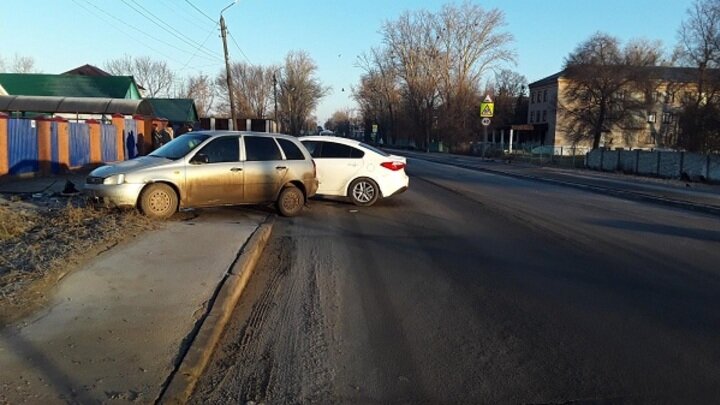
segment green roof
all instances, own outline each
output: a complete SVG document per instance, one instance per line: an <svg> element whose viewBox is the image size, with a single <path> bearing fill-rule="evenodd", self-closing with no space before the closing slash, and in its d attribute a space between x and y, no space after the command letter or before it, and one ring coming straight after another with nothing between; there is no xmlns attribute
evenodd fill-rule
<svg viewBox="0 0 720 405"><path fill-rule="evenodd" d="M176 99L154 98L149 98L148 100L152 106L156 117L165 118L169 121L175 123L194 122L198 122L198 116L194 101L193 99Z"/></svg>
<svg viewBox="0 0 720 405"><path fill-rule="evenodd" d="M8 95L37 96L86 97L96 97L130 99L141 99L137 86L132 76L91 76L69 75L0 73L0 86L4 88Z"/></svg>

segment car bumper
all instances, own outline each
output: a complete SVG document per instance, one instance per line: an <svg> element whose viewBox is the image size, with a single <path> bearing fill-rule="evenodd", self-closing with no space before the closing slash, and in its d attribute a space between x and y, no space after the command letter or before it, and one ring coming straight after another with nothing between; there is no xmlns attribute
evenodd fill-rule
<svg viewBox="0 0 720 405"><path fill-rule="evenodd" d="M94 184L85 184L84 189L88 195L109 204L120 207L135 207L140 194L145 184L124 184L116 185Z"/></svg>
<svg viewBox="0 0 720 405"><path fill-rule="evenodd" d="M407 190L409 186L409 178L404 172L400 172L386 177L382 179L379 185L380 186L383 198L386 198L395 195L399 194Z"/></svg>
<svg viewBox="0 0 720 405"><path fill-rule="evenodd" d="M313 197L316 193L319 186L319 182L315 177L314 179L307 181L306 180L306 184L307 198Z"/></svg>

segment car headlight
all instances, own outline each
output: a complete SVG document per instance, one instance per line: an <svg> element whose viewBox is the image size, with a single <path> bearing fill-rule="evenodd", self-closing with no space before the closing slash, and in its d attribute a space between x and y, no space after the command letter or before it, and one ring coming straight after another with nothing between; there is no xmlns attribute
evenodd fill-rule
<svg viewBox="0 0 720 405"><path fill-rule="evenodd" d="M105 178L103 181L104 186L105 185L116 185L123 184L125 181L125 175L123 174L116 174Z"/></svg>

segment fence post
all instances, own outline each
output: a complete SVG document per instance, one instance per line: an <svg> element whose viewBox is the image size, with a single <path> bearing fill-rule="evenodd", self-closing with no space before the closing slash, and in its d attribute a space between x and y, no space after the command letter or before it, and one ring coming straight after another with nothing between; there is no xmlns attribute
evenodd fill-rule
<svg viewBox="0 0 720 405"><path fill-rule="evenodd" d="M37 157L39 164L39 170L41 175L49 175L52 171L52 148L51 131L52 119L48 117L37 118L37 137L38 153Z"/></svg>
<svg viewBox="0 0 720 405"><path fill-rule="evenodd" d="M58 117L55 120L57 124L58 148L58 162L61 172L67 172L70 167L70 149L69 126L68 120Z"/></svg>
<svg viewBox="0 0 720 405"><path fill-rule="evenodd" d="M118 161L122 161L125 160L125 144L124 140L125 122L124 115L120 114L113 114L112 119L112 123L116 129L116 156Z"/></svg>
<svg viewBox="0 0 720 405"><path fill-rule="evenodd" d="M661 153L663 152L656 151L655 153L657 154L656 169L656 177L661 177L660 174L661 157Z"/></svg>
<svg viewBox="0 0 720 405"><path fill-rule="evenodd" d="M708 154L706 155L705 174L705 178L709 183L710 177L710 173L711 159L710 154Z"/></svg>
<svg viewBox="0 0 720 405"><path fill-rule="evenodd" d="M616 150L617 157L616 161L615 170L613 171L618 172L620 168L620 164L621 160L622 151Z"/></svg>
<svg viewBox="0 0 720 405"><path fill-rule="evenodd" d="M100 125L99 121L90 119L92 120L86 120L86 124L88 125L89 129L89 141L90 146L89 151L90 157L89 155L90 164L94 165L102 163L102 150L100 129Z"/></svg>
<svg viewBox="0 0 720 405"><path fill-rule="evenodd" d="M634 152L636 152L634 174L639 174L639 166L640 152L642 152L638 149Z"/></svg>
<svg viewBox="0 0 720 405"><path fill-rule="evenodd" d="M681 179L682 179L683 170L684 166L684 160L685 162L684 155L685 157L685 152L683 151L684 152L680 152L680 160L678 178Z"/></svg>
<svg viewBox="0 0 720 405"><path fill-rule="evenodd" d="M599 170L602 171L603 171L604 165L604 148L601 148L600 151L600 161Z"/></svg>
<svg viewBox="0 0 720 405"><path fill-rule="evenodd" d="M0 112L0 177L4 176L9 174L9 155L8 132L8 115Z"/></svg>

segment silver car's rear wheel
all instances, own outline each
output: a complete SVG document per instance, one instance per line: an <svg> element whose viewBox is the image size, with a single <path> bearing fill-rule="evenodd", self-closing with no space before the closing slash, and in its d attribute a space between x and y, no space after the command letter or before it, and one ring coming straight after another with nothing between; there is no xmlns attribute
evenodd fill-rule
<svg viewBox="0 0 720 405"><path fill-rule="evenodd" d="M352 182L349 187L349 197L354 204L360 206L371 206L378 200L380 191L377 184L372 180L368 178L359 178Z"/></svg>
<svg viewBox="0 0 720 405"><path fill-rule="evenodd" d="M175 191L166 184L159 183L149 185L143 192L140 199L140 209L146 216L157 219L165 219L171 217L178 210L178 197Z"/></svg>
<svg viewBox="0 0 720 405"><path fill-rule="evenodd" d="M277 206L281 215L288 217L296 216L301 212L305 201L303 193L301 190L294 186L288 186L283 189L278 197Z"/></svg>

